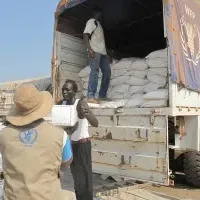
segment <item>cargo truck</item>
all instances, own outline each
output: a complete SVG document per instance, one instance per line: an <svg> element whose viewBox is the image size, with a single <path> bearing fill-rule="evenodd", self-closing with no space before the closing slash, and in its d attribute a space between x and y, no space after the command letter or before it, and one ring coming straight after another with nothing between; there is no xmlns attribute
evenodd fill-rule
<svg viewBox="0 0 200 200"><path fill-rule="evenodd" d="M103 20L102 25L104 29L106 43L109 55L117 59L124 57L138 57L143 58L151 52L160 49L167 48L168 56L168 87L169 93L167 106L160 108L97 108L93 110L99 121L99 127L89 129L92 140L93 172L98 173L131 178L144 181L148 181L165 185L169 185L173 183L173 179L177 168L183 169L188 183L194 186L200 186L200 84L200 2L196 0L155 0L151 1L147 0L67 0L63 1L61 0L58 5L55 14L55 18L52 61L52 82L53 94L55 102L61 98L61 89L63 84L66 79L72 79L79 83L81 93L81 83L78 74L82 69L88 65L88 58L86 48L83 39L83 33L86 22L92 17L92 8L97 7L102 10ZM178 151L182 152L178 158L175 156Z"/></svg>
<svg viewBox="0 0 200 200"><path fill-rule="evenodd" d="M87 20L91 18L93 7L99 7L102 11L103 17L103 21L102 25L104 29L107 48L109 55L116 59L120 59L126 57L138 57L143 58L150 53L157 50L166 48L168 53L168 105L164 107L128 108L123 107L117 108L93 108L93 112L97 117L99 121L99 128L90 128L89 130L92 141L93 172L121 177L124 177L166 185L173 184L174 176L176 171L183 171L189 184L196 186L200 186L200 97L200 11L200 2L197 0L141 0L61 0L58 4L55 14L55 22L53 34L53 50L51 64L52 72L51 76L54 101L57 102L61 97L61 89L63 84L66 79L74 79L79 85L79 95L82 91L81 83L78 73L88 65L88 57L85 45L83 39L83 31ZM1 102L1 117L7 113L8 108L4 109L3 99ZM177 157L177 152L183 152Z"/></svg>

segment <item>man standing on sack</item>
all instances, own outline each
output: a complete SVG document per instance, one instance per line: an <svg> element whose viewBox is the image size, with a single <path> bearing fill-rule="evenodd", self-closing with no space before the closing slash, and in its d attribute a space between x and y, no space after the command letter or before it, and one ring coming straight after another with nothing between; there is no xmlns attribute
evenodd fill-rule
<svg viewBox="0 0 200 200"><path fill-rule="evenodd" d="M66 133L63 129L56 127L50 124L42 119L50 113L53 105L53 100L51 94L48 92L39 92L35 86L31 85L23 85L16 90L14 97L14 106L12 110L6 118L9 123L6 128L2 129L0 132L0 151L2 156L4 183L4 193L3 200L60 200L61 190L60 180L59 177L60 167L68 167L72 161L71 143Z"/></svg>
<svg viewBox="0 0 200 200"><path fill-rule="evenodd" d="M107 97L107 93L110 82L111 74L110 64L106 49L105 41L104 36L104 32L100 22L102 19L101 11L99 9L95 9L93 12L93 18L88 21L85 28L83 37L86 44L89 58L89 64L91 69L89 77L88 88L87 99L88 97L88 103L92 103L99 104L99 100L106 101L112 101L108 98ZM101 86L99 92L99 99L95 98L96 93L98 84L99 68L101 69L103 76L102 75Z"/></svg>
<svg viewBox="0 0 200 200"><path fill-rule="evenodd" d="M92 169L91 146L91 142L89 137L88 126L88 121L92 127L98 127L98 121L94 115L89 108L86 102L82 99L79 100L74 97L78 91L78 87L75 81L71 80L66 80L65 84L63 85L62 90L63 100L58 103L58 105L72 105L76 106L78 117L78 124L73 127L71 131L67 131L71 134L71 138L73 157L73 161L70 166L74 181L74 185L76 197L77 200L93 200L93 192L92 173Z"/></svg>

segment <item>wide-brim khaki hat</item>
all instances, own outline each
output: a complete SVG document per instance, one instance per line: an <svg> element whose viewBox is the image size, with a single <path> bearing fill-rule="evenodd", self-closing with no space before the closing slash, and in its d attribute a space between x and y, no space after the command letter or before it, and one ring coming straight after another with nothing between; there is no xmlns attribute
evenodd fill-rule
<svg viewBox="0 0 200 200"><path fill-rule="evenodd" d="M10 112L7 116L6 119L12 124L16 126L22 126L30 124L35 121L36 121L45 117L51 112L53 104L53 99L50 93L46 91L42 91L42 92L38 91L36 87L33 85L24 85L18 88L17 88L13 99L14 103L13 107Z"/></svg>

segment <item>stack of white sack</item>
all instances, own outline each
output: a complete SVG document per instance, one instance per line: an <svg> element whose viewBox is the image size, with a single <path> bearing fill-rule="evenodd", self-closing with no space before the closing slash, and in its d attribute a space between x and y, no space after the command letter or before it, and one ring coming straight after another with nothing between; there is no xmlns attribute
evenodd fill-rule
<svg viewBox="0 0 200 200"><path fill-rule="evenodd" d="M125 103L125 107L140 107L143 101L142 97L144 92L143 90L144 86L148 83L148 81L146 77L146 70L148 69L148 65L146 63L145 59L131 58L124 58L114 65L112 67L112 72L113 72L108 93L108 97L114 100L117 100L124 99Z"/></svg>
<svg viewBox="0 0 200 200"><path fill-rule="evenodd" d="M165 107L167 106L168 96L168 89L158 89L157 91L153 91L149 92L144 95L143 96L143 104L140 106L144 108L157 107Z"/></svg>
<svg viewBox="0 0 200 200"><path fill-rule="evenodd" d="M87 96L88 85L90 70L90 66L85 67L83 70L82 69L78 75L81 80L82 85L83 89L82 93L83 93L84 96ZM101 83L102 74L100 68L99 70L98 85L98 86L97 90L99 91ZM113 61L111 64L111 72L112 70L112 66L119 61L115 60L114 58Z"/></svg>
<svg viewBox="0 0 200 200"><path fill-rule="evenodd" d="M147 63L149 67L147 71L147 78L149 82L144 88L144 92L147 94L143 96L143 101L144 101L141 107L165 107L167 106L168 94L168 86L167 82L168 68L167 69L168 64L167 53L167 49L162 49L164 50L160 50L150 53L146 58L146 63Z"/></svg>
<svg viewBox="0 0 200 200"><path fill-rule="evenodd" d="M161 50L153 52L146 57L146 63L147 63L149 67L147 71L147 78L149 82L144 88L144 92L146 93L149 92L154 91L160 88L165 88L167 83L167 66L168 62L167 57L167 50L165 49L163 50Z"/></svg>
<svg viewBox="0 0 200 200"><path fill-rule="evenodd" d="M126 108L139 107L166 107L167 105L168 96L167 86L167 53L166 49L153 52L143 59L135 58L124 58L117 62L112 63L111 68L112 74L109 88L108 93L108 97L117 102L123 100ZM81 79L84 90L82 94L87 95L88 82L90 70L89 66L82 70L79 74L79 76ZM99 90L101 83L102 72L99 73L98 90ZM150 96L155 94L155 97ZM157 93L150 93L155 92Z"/></svg>

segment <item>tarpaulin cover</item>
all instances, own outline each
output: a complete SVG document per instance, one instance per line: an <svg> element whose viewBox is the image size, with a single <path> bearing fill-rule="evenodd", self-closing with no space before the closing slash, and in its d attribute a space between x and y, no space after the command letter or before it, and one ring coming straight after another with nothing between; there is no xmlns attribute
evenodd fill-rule
<svg viewBox="0 0 200 200"><path fill-rule="evenodd" d="M65 11L66 9L71 8L88 0L60 0L60 1L57 6L56 11L56 15L58 15Z"/></svg>
<svg viewBox="0 0 200 200"><path fill-rule="evenodd" d="M200 92L200 0L164 0L164 8L165 20L167 35L169 42L170 49L171 55L171 64L170 62L171 69L172 81L173 81L185 86L186 88L194 90Z"/></svg>

